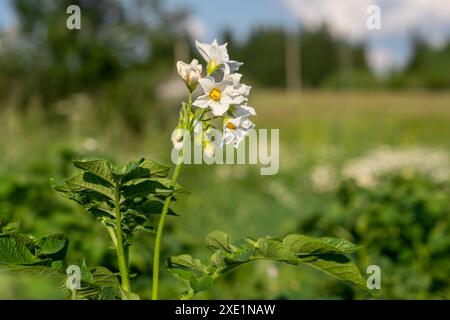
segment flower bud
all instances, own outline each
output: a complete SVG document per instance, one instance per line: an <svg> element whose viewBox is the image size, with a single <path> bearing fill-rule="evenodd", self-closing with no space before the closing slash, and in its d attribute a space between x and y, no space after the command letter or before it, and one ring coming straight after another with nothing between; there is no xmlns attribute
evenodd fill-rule
<svg viewBox="0 0 450 320"><path fill-rule="evenodd" d="M183 148L184 138L184 130L179 128L173 131L171 138L171 140L175 149L177 150L181 150Z"/></svg>
<svg viewBox="0 0 450 320"><path fill-rule="evenodd" d="M215 154L215 146L213 142L209 141L207 141L204 146L204 152L208 158L213 158Z"/></svg>
<svg viewBox="0 0 450 320"><path fill-rule="evenodd" d="M197 60L193 59L191 63L187 64L181 61L177 61L177 69L178 73L183 80L186 84L190 91L194 91L197 85L199 79L201 79L202 65L199 65Z"/></svg>

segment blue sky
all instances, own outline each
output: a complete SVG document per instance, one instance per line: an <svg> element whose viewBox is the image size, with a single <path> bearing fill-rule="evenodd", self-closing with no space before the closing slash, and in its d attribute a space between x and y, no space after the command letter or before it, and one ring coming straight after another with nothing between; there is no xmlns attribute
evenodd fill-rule
<svg viewBox="0 0 450 320"><path fill-rule="evenodd" d="M13 14L8 0L4 1L6 0L0 1L0 28L3 28L10 25L13 21Z"/></svg>
<svg viewBox="0 0 450 320"><path fill-rule="evenodd" d="M450 0L306 0L165 0L165 4L169 7L187 7L192 16L187 27L198 40L209 41L219 36L224 29L230 29L238 39L244 39L253 28L264 25L271 25L282 26L288 29L297 30L299 25L314 26L326 23L335 34L353 41L362 41L368 45L368 61L375 70L382 73L393 68L400 67L406 63L410 55L410 44L409 39L413 31L418 32L432 44L436 46L440 46L450 39ZM368 16L366 10L370 5L377 5L381 10L382 30L367 30L366 21ZM7 4L9 0L0 0L0 27L6 28L14 23L13 14Z"/></svg>
<svg viewBox="0 0 450 320"><path fill-rule="evenodd" d="M287 28L295 28L299 26L299 22L297 18L289 12L288 8L279 1L275 0L178 0L168 0L168 7L187 7L197 21L201 22L206 30L202 40L210 40L220 34L223 29L230 29L240 39L245 38L248 33L254 28L258 26L268 25L283 26Z"/></svg>

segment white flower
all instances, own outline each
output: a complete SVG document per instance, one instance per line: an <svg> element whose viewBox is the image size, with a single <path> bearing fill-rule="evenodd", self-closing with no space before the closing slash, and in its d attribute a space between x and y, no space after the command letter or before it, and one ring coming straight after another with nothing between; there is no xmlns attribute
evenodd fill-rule
<svg viewBox="0 0 450 320"><path fill-rule="evenodd" d="M203 123L202 121L194 120L193 125L194 128L193 131L195 135L201 134L203 131Z"/></svg>
<svg viewBox="0 0 450 320"><path fill-rule="evenodd" d="M203 109L210 107L212 112L216 116L221 116L229 109L229 105L233 103L233 99L231 95L233 89L228 81L215 82L214 78L210 77L206 77L199 80L199 82L205 94L199 97L194 101L193 105Z"/></svg>
<svg viewBox="0 0 450 320"><path fill-rule="evenodd" d="M227 43L223 44L224 45L219 45L216 39L210 44L197 42L196 40L196 46L202 56L208 64L207 69L207 74L210 75L215 71L223 64L229 62L229 58L227 50Z"/></svg>
<svg viewBox="0 0 450 320"><path fill-rule="evenodd" d="M224 130L223 143L226 144L233 143L235 148L237 148L242 140L250 133L247 132L255 127L253 122L249 120L247 116L242 116L235 118L230 118L224 122Z"/></svg>
<svg viewBox="0 0 450 320"><path fill-rule="evenodd" d="M200 65L196 59L193 59L191 63L187 64L181 61L177 61L177 70L179 74L191 91L195 90L195 88L198 82L201 77L202 69L202 65Z"/></svg>
<svg viewBox="0 0 450 320"><path fill-rule="evenodd" d="M217 79L222 79L228 75L238 74L239 80L241 76L242 78L242 74L241 74L235 73L239 70L240 66L244 65L243 64L242 62L238 62L233 60L229 60L229 61L222 64L212 75L213 76Z"/></svg>
<svg viewBox="0 0 450 320"><path fill-rule="evenodd" d="M209 141L208 140L205 144L204 148L204 152L208 158L213 158L215 154L215 146L213 142Z"/></svg>
<svg viewBox="0 0 450 320"><path fill-rule="evenodd" d="M242 104L247 101L248 101L248 97L250 93L251 87L240 82L243 75L239 73L230 73L238 69L221 68L212 75L216 81L226 81L231 83L233 90L229 92L233 99L235 104ZM234 62L235 63L239 64L240 63Z"/></svg>
<svg viewBox="0 0 450 320"><path fill-rule="evenodd" d="M175 149L177 150L181 150L183 148L184 138L184 130L179 128L174 130L171 136L171 140Z"/></svg>
<svg viewBox="0 0 450 320"><path fill-rule="evenodd" d="M234 90L230 91L230 94L233 98L233 103L236 104L241 104L247 101L248 101L248 97L250 93L251 87L240 82L241 78L242 78L242 74L237 73L227 74L225 73L224 77L224 81L228 81L232 83L232 87L233 89Z"/></svg>
<svg viewBox="0 0 450 320"><path fill-rule="evenodd" d="M246 105L234 105L229 108L228 112L232 117L236 118L244 116L255 116L256 114L255 110L253 107Z"/></svg>
<svg viewBox="0 0 450 320"><path fill-rule="evenodd" d="M234 73L239 70L239 68L244 64L241 62L236 61L232 60L229 60L228 62L224 64L224 72L228 74Z"/></svg>
<svg viewBox="0 0 450 320"><path fill-rule="evenodd" d="M198 145L202 145L204 136L203 123L202 121L194 120L193 126L194 130L193 128L194 143Z"/></svg>

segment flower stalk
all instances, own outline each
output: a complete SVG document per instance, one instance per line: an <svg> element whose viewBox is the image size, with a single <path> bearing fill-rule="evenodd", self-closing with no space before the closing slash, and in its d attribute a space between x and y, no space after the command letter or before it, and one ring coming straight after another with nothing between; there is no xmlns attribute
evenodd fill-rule
<svg viewBox="0 0 450 320"><path fill-rule="evenodd" d="M194 142L203 146L205 155L210 158L214 156L216 145L209 136L209 130L216 128L209 122L222 117L225 135L221 144L233 143L236 148L254 126L249 117L257 114L255 110L247 104L249 94L251 87L240 82L242 75L236 72L243 63L230 60L227 50L227 44L219 45L215 39L211 44L196 42L196 46L200 54L207 63L206 76L202 77L203 68L195 58L191 63L177 62L177 70L179 75L184 82L189 93L187 103L182 103L178 125L172 134L171 139L175 150L178 150L178 159L172 177L170 185L171 193L166 197L158 224L155 241L153 267L152 299L157 301L158 297L160 259L160 250L165 221L167 215L184 158L184 145L192 141L187 141L191 133L195 133ZM192 94L199 83L203 93L192 102ZM201 137L198 143L195 137ZM194 108L194 112L190 111Z"/></svg>
<svg viewBox="0 0 450 320"><path fill-rule="evenodd" d="M171 193L165 200L158 225L155 241L154 255L153 264L153 271L152 294L152 300L158 300L159 278L160 256L160 250L161 244L165 221L172 199L174 193ZM184 155L184 148L181 148L180 152L180 156L177 164L175 168L172 176L170 188L173 190L176 185L183 161ZM192 92L190 89L189 93L184 126L184 129L189 130L191 129L190 116L192 105Z"/></svg>
<svg viewBox="0 0 450 320"><path fill-rule="evenodd" d="M123 243L122 226L121 220L120 201L120 195L119 188L118 185L115 189L115 205L116 227L116 236L117 242L116 246L119 270L121 277L121 286L124 291L130 292L130 289L127 260L126 257Z"/></svg>

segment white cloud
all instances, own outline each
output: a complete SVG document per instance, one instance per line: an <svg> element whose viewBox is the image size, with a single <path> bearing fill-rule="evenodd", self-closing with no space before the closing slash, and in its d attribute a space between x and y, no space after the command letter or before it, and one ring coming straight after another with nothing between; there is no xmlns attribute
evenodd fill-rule
<svg viewBox="0 0 450 320"><path fill-rule="evenodd" d="M299 18L300 22L305 25L315 27L325 23L329 26L332 32L336 34L344 34L353 39L361 38L366 32L366 10L372 1L368 0L342 0L338 1L334 0L282 0L290 11ZM357 19L358 16L363 17L363 19Z"/></svg>
<svg viewBox="0 0 450 320"><path fill-rule="evenodd" d="M334 34L340 35L352 40L366 41L371 43L384 42L388 39L398 38L402 42L414 32L421 35L434 46L441 46L450 38L450 1L416 0L308 0L281 0L287 7L299 20L303 24L307 26L315 26L326 23ZM375 45L369 53L369 59L372 65L379 70L389 68L404 63L401 59L397 59L400 55L394 51L399 50L399 46L382 47ZM367 13L367 7L374 4L381 7L381 30L370 30L366 27ZM403 59L408 55L403 54Z"/></svg>

